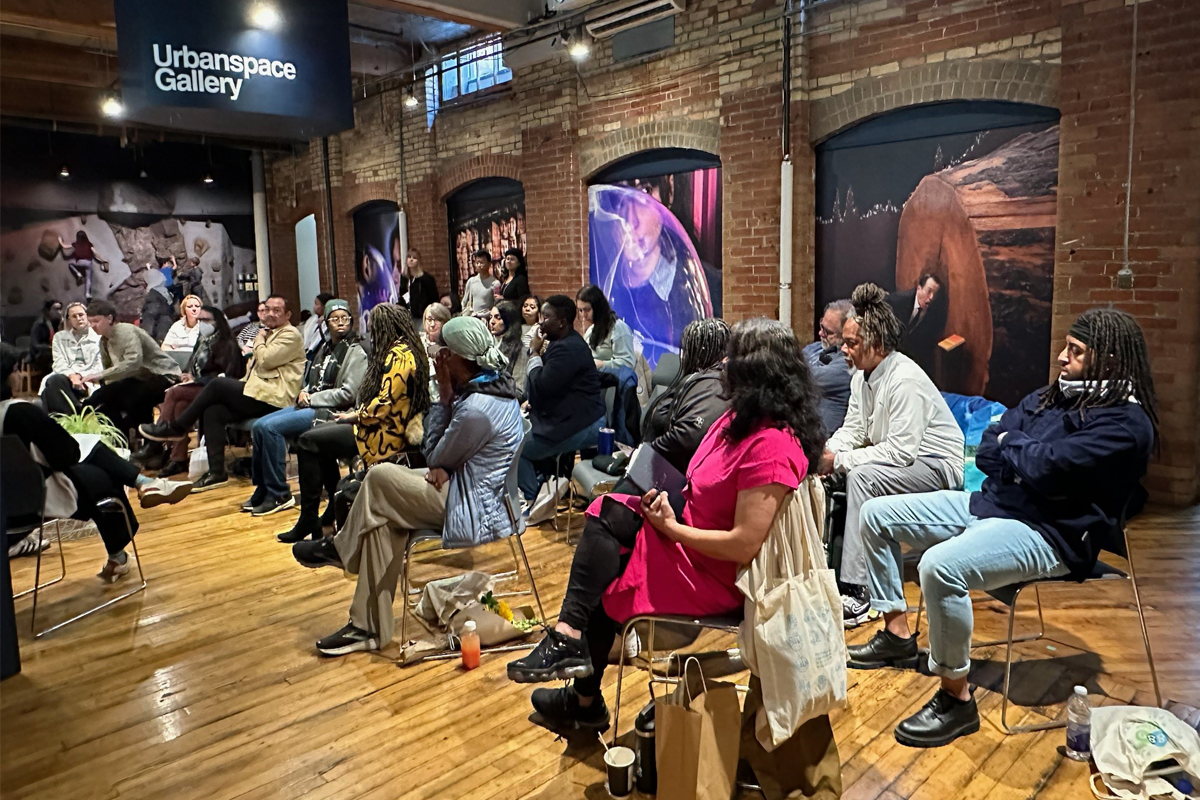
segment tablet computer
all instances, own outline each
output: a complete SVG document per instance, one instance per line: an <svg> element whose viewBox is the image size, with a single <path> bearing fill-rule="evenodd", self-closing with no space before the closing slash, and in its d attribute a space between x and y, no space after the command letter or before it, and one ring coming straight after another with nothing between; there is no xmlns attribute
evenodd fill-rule
<svg viewBox="0 0 1200 800"><path fill-rule="evenodd" d="M633 453L626 472L626 478L643 494L653 489L667 492L669 501L678 516L682 514L684 504L683 491L687 478L649 444L643 442Z"/></svg>

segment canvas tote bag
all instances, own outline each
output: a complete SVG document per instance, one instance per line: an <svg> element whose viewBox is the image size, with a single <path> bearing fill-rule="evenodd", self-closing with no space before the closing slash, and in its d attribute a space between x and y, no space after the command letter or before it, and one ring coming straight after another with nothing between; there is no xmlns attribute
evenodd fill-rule
<svg viewBox="0 0 1200 800"><path fill-rule="evenodd" d="M740 571L737 584L745 596L745 618L738 636L744 661L761 682L763 702L756 719L756 737L768 753L790 738L803 723L845 704L847 695L846 652L840 600L833 569L829 569L820 543L825 501L823 484L811 476L787 496L757 557Z"/></svg>

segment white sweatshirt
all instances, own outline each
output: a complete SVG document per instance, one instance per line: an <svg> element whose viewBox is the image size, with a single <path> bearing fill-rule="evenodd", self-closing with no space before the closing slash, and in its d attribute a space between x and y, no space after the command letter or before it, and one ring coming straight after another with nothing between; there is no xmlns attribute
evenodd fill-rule
<svg viewBox="0 0 1200 800"><path fill-rule="evenodd" d="M851 395L844 423L826 444L835 455L834 470L843 474L863 464L873 463L904 467L911 465L918 457L942 459L949 485L962 486L964 463L964 437L946 402L925 372L907 356L894 351L885 358L866 380L862 371L855 371L851 381Z"/></svg>

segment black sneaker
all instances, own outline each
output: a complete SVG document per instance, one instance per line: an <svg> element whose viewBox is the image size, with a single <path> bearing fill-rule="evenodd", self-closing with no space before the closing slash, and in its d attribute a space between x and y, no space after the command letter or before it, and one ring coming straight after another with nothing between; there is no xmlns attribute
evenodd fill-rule
<svg viewBox="0 0 1200 800"><path fill-rule="evenodd" d="M192 491L194 493L204 492L224 486L229 483L229 479L227 475L223 473L214 473L209 471L193 484Z"/></svg>
<svg viewBox="0 0 1200 800"><path fill-rule="evenodd" d="M592 704L586 708L580 707L574 688L569 686L558 689L539 688L533 691L531 701L535 711L530 717L530 721L549 730L554 733L569 738L580 733L586 733L592 735L606 731L610 725L610 716L603 699L602 695L597 694Z"/></svg>
<svg viewBox="0 0 1200 800"><path fill-rule="evenodd" d="M251 509L251 514L255 517L264 516L295 507L296 503L293 495L289 494L283 497L269 497L263 502Z"/></svg>
<svg viewBox="0 0 1200 800"><path fill-rule="evenodd" d="M918 652L916 637L901 638L884 629L879 631L865 644L848 647L848 667L856 669L876 669L886 667L900 667L915 668L917 664Z"/></svg>
<svg viewBox="0 0 1200 800"><path fill-rule="evenodd" d="M188 432L181 429L173 423L146 423L138 426L138 430L145 439L157 442L173 442L188 438Z"/></svg>
<svg viewBox="0 0 1200 800"><path fill-rule="evenodd" d="M167 462L163 468L158 473L158 478L170 478L179 475L187 475L189 468L188 462L184 461L176 461L172 460Z"/></svg>
<svg viewBox="0 0 1200 800"><path fill-rule="evenodd" d="M894 736L899 743L909 746L926 748L943 746L962 736L977 732L980 728L980 719L974 696L964 701L940 689L920 711L899 723L894 732Z"/></svg>
<svg viewBox="0 0 1200 800"><path fill-rule="evenodd" d="M309 568L316 568L324 566L331 566L342 567L342 562L333 539L325 538L320 538L315 541L301 541L293 545L292 552L295 559L302 565Z"/></svg>
<svg viewBox="0 0 1200 800"><path fill-rule="evenodd" d="M518 683L535 683L591 676L593 670L586 643L581 639L576 639L548 628L545 637L527 656L509 663L507 667L508 679Z"/></svg>
<svg viewBox="0 0 1200 800"><path fill-rule="evenodd" d="M349 623L338 631L316 642L316 649L324 656L332 657L341 656L360 651L376 651L380 649L380 643L377 635L358 628Z"/></svg>

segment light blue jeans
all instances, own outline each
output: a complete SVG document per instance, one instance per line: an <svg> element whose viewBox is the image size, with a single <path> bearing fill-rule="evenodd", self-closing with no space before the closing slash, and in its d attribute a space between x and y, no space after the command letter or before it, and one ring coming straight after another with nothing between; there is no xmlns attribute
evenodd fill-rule
<svg viewBox="0 0 1200 800"><path fill-rule="evenodd" d="M1056 552L1039 533L1020 521L1008 519L977 519L969 511L970 492L945 491L874 498L864 503L859 514L867 559L871 606L882 613L903 611L908 607L903 593L901 543L922 553L918 571L927 609L930 649L929 666L932 673L951 679L966 677L970 670L970 645L973 627L973 612L969 591L987 591L1035 579L1061 577L1069 572Z"/></svg>
<svg viewBox="0 0 1200 800"><path fill-rule="evenodd" d="M291 493L286 476L287 442L311 429L316 410L309 408L301 409L289 407L266 415L258 419L252 426L252 483L264 492L264 498L285 498Z"/></svg>

